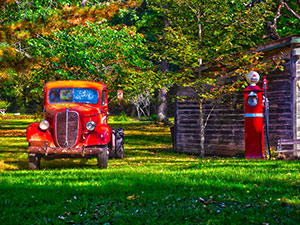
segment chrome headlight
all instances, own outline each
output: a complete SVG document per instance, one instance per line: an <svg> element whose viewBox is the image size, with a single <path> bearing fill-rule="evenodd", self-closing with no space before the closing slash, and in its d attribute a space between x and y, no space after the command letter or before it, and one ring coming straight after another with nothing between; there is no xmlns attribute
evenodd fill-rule
<svg viewBox="0 0 300 225"><path fill-rule="evenodd" d="M44 131L48 129L50 125L48 121L47 120L43 120L39 123L39 127L41 130L45 130Z"/></svg>
<svg viewBox="0 0 300 225"><path fill-rule="evenodd" d="M88 131L93 131L95 129L96 123L93 121L89 121L88 123L87 121L86 128Z"/></svg>

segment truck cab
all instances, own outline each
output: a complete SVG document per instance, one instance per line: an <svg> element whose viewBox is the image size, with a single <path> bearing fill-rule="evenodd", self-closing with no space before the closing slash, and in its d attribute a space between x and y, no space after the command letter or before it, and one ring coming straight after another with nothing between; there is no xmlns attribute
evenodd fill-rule
<svg viewBox="0 0 300 225"><path fill-rule="evenodd" d="M45 100L44 119L39 123L30 124L27 129L27 140L29 144L28 153L30 169L40 169L40 158L49 159L75 157L80 158L88 158L97 157L98 168L107 168L109 157L123 158L124 149L123 144L123 129L112 129L107 123L108 112L107 87L104 83L87 81L55 81L46 83L44 90L45 92Z"/></svg>

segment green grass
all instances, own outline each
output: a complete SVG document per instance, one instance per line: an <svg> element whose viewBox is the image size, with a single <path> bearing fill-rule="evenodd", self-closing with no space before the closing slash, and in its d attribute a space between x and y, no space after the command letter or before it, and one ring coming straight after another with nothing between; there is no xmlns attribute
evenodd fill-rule
<svg viewBox="0 0 300 225"><path fill-rule="evenodd" d="M161 127L149 122L112 123L112 127L124 127L125 133L125 158L121 160L109 160L109 168L104 170L97 169L96 160L77 160L71 159L47 161L41 160L42 171L28 171L26 150L27 146L26 138L16 136L15 130L25 131L28 122L32 122L27 119L18 121L0 120L0 130L4 127L11 126L5 137L0 137L0 205L0 224L298 224L300 220L300 177L299 173L300 165L299 161L280 161L229 159L202 159L189 155L174 153L171 147L171 140L168 127Z"/></svg>

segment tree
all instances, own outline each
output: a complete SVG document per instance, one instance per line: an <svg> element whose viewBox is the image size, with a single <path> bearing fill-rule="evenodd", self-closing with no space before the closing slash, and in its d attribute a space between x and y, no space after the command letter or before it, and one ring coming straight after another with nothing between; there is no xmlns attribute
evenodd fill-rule
<svg viewBox="0 0 300 225"><path fill-rule="evenodd" d="M270 11L268 1L259 3L248 9L244 5L241 1L200 0L167 0L162 3L169 6L167 8L157 4L157 9L163 11L170 23L164 36L164 42L161 46L163 54L158 55L161 59L167 57L170 63L177 67L176 71L168 73L169 78L174 84L192 87L198 95L198 99L200 107L200 125L199 132L201 136L201 154L204 155L204 131L206 123L203 118L203 101L209 99L214 99L220 101L224 95L230 95L244 84L244 75L251 70L262 70L267 68L259 61L261 54L250 50L263 41L256 36L264 34L264 20L272 14L265 13ZM204 68L211 68L204 72Z"/></svg>
<svg viewBox="0 0 300 225"><path fill-rule="evenodd" d="M14 88L16 91L28 89L25 96L20 93L20 102L24 105L30 98L35 99L40 95L41 85L46 82L47 75L42 73L47 68L55 68L50 62L46 60L47 57L37 53L33 43L39 43L42 38L45 42L50 36L53 37L53 32L60 33L76 27L85 26L87 21L95 23L100 22L104 19L111 20L116 14L138 6L141 2L133 0L127 1L116 1L105 2L70 0L40 1L36 0L32 1L21 1L5 0L0 3L2 12L0 16L0 83L11 83L18 84L18 88ZM51 49L51 45L44 45L45 48ZM56 57L57 62L62 59Z"/></svg>
<svg viewBox="0 0 300 225"><path fill-rule="evenodd" d="M57 32L53 32L47 37L41 37L30 40L29 43L32 47L31 54L42 59L33 71L34 79L50 80L67 79L82 79L100 81L105 81L109 87L111 91L121 88L128 90L133 94L141 91L147 88L150 90L155 79L152 75L152 65L151 61L147 60L147 46L145 45L144 36L136 32L134 27L120 26L111 27L104 21L100 23L88 23L84 26L80 26Z"/></svg>
<svg viewBox="0 0 300 225"><path fill-rule="evenodd" d="M137 31L143 33L148 42L149 52L155 52L157 43L162 41L157 35L165 32L164 28L166 28L168 23L167 19L164 17L163 13L152 9L152 1L143 1L140 7L129 10L125 13L115 17L113 20L113 24L124 23L128 25L133 25L137 27ZM167 97L168 93L168 89L164 85L158 92L155 102L157 115L156 120L165 124L169 123L167 112L168 108L168 101ZM154 64L157 65L155 73L160 74L161 79L164 79L164 75L169 69L169 65L168 60L164 59L161 61L155 61L154 59ZM140 105L144 105L143 102L145 101L138 101L134 104ZM135 99L148 99L149 96L143 96L139 98L138 97Z"/></svg>

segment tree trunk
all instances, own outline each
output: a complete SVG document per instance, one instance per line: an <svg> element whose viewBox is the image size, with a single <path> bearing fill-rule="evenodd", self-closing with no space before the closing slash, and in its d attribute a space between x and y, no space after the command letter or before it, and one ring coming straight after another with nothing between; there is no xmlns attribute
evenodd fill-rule
<svg viewBox="0 0 300 225"><path fill-rule="evenodd" d="M205 138L204 134L205 126L203 118L203 99L200 97L198 97L199 108L200 112L200 119L199 123L200 129L200 156L203 157L205 156L205 150L204 146Z"/></svg>
<svg viewBox="0 0 300 225"><path fill-rule="evenodd" d="M203 118L203 97L202 99L199 95L198 97L199 106L200 114L200 119L199 123L200 129L200 156L203 157L205 156L205 150L204 146L205 138L204 134L205 126ZM201 10L200 5L198 5L197 12L198 31L198 46L199 52L201 49L202 29L201 20ZM202 58L199 58L198 78L199 79L201 79L202 75ZM201 90L201 87L199 87L199 90Z"/></svg>
<svg viewBox="0 0 300 225"><path fill-rule="evenodd" d="M163 122L166 126L169 122L169 119L167 113L168 106L167 97L167 88L165 87L159 91L158 98L157 115L157 119L155 119L159 122ZM164 74L165 73L169 70L169 64L167 60L168 59L163 59L161 63L161 70ZM165 16L163 18L164 24L164 28L165 30L168 26L169 22ZM164 6L164 8L168 8L168 6Z"/></svg>
<svg viewBox="0 0 300 225"><path fill-rule="evenodd" d="M157 117L157 121L159 122L163 122L166 126L169 122L169 121L167 113L168 104L167 99L167 88L163 88L159 91L158 98L158 104Z"/></svg>
<svg viewBox="0 0 300 225"><path fill-rule="evenodd" d="M133 117L136 115L137 111L135 105L132 105L131 110L130 116Z"/></svg>

